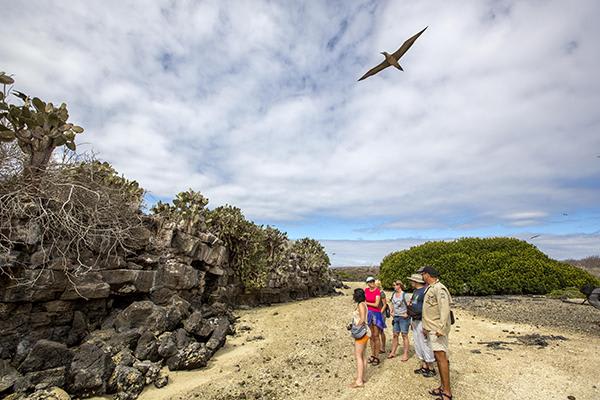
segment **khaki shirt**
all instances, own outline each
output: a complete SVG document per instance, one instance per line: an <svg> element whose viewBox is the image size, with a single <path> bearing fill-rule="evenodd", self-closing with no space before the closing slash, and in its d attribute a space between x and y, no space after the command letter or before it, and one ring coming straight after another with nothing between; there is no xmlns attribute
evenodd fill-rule
<svg viewBox="0 0 600 400"><path fill-rule="evenodd" d="M423 329L434 333L437 332L448 335L450 331L450 311L451 297L448 290L443 284L438 281L429 286L425 293L422 313Z"/></svg>

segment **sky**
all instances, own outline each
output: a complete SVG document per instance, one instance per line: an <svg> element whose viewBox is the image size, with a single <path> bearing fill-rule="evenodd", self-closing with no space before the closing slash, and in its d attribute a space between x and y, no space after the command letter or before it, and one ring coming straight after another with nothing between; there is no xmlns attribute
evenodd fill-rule
<svg viewBox="0 0 600 400"><path fill-rule="evenodd" d="M0 1L3 17L0 26L0 69L14 75L16 89L55 103L67 102L72 120L87 130L77 140L79 151L91 151L147 190L146 202L168 201L178 192L192 188L210 199L209 208L229 203L240 207L251 221L278 227L294 239L309 236L322 241L334 265L376 265L388 253L428 241L470 237L510 236L527 240L554 258L579 258L600 253L600 48L599 1L526 1L291 1ZM359 83L357 79L383 59L380 51L394 52L406 39L427 26L426 30L400 61L404 72L389 68Z"/></svg>

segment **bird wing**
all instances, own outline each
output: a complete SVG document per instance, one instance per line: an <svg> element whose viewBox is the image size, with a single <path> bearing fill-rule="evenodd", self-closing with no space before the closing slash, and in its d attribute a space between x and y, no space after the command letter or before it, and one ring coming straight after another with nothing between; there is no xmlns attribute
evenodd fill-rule
<svg viewBox="0 0 600 400"><path fill-rule="evenodd" d="M427 27L421 31L416 34L405 41L402 45L397 51L393 53L392 57L398 61L399 61L402 56L404 55L417 39L427 28Z"/></svg>
<svg viewBox="0 0 600 400"><path fill-rule="evenodd" d="M390 66L390 64L386 61L388 60L385 60L376 66L371 69L366 73L359 79L357 80L359 81L363 80L377 73Z"/></svg>

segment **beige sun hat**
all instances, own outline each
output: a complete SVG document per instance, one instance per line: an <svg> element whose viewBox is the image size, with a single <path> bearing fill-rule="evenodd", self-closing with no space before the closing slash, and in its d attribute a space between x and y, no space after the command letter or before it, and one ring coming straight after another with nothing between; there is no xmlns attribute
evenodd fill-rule
<svg viewBox="0 0 600 400"><path fill-rule="evenodd" d="M408 277L408 280L423 284L425 283L421 275L422 274L415 273Z"/></svg>

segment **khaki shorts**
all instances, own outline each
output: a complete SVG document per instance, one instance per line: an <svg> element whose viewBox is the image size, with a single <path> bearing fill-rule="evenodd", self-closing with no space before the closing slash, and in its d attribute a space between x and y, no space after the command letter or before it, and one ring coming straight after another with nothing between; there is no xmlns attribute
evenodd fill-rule
<svg viewBox="0 0 600 400"><path fill-rule="evenodd" d="M448 337L447 335L441 336L438 337L434 332L430 332L428 335L428 340L430 347L431 348L433 352L439 351L443 351L447 353L448 354L449 352Z"/></svg>

